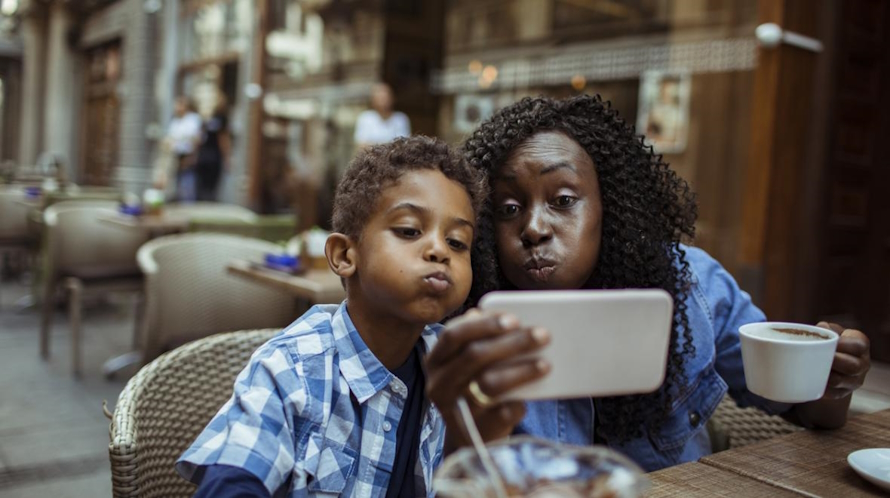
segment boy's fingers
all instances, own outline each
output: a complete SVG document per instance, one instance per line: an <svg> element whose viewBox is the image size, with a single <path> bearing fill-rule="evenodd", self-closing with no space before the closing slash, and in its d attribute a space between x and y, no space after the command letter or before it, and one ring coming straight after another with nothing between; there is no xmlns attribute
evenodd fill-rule
<svg viewBox="0 0 890 498"><path fill-rule="evenodd" d="M515 330L520 326L518 319L510 315L488 312L477 312L472 314L468 313L447 323L444 329L439 335L437 343L427 356L426 362L430 368L446 361L459 352L467 345L482 339L502 334L506 331Z"/></svg>

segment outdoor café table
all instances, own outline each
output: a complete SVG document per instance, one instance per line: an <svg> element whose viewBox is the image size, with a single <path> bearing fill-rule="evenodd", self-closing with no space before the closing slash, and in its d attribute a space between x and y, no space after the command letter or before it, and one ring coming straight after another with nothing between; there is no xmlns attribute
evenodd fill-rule
<svg viewBox="0 0 890 498"><path fill-rule="evenodd" d="M755 444L718 453L701 459L699 463L767 484L779 489L792 491L804 496L848 497L869 496L887 496L886 492L867 482L853 471L846 460L848 454L857 450L876 447L890 447L890 409L850 418L842 429L827 431L803 431L774 438Z"/></svg>
<svg viewBox="0 0 890 498"><path fill-rule="evenodd" d="M243 260L234 260L227 265L228 272L261 284L269 286L290 294L297 298L305 300L312 304L321 304L340 303L345 297L345 293L339 277L328 269L311 269L300 275L293 275L280 271L263 267L261 264Z"/></svg>
<svg viewBox="0 0 890 498"><path fill-rule="evenodd" d="M778 488L766 483L725 470L703 464L699 462L691 462L651 473L647 475L651 482L651 488L644 496L648 498L674 497L693 498L729 497L740 498L768 498L799 497L799 494Z"/></svg>
<svg viewBox="0 0 890 498"><path fill-rule="evenodd" d="M111 213L98 217L100 221L114 225L122 228L146 230L154 237L166 234L173 233L182 232L188 229L189 225L189 221L188 217L164 212L157 215L147 215L136 216L120 213Z"/></svg>

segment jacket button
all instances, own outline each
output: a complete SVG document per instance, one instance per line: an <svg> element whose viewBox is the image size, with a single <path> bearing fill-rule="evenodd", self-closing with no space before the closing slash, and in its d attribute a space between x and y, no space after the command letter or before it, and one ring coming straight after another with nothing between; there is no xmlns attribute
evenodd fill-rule
<svg viewBox="0 0 890 498"><path fill-rule="evenodd" d="M694 427L698 427L700 423L701 419L701 417L699 413L695 411L689 413L689 421L691 426Z"/></svg>

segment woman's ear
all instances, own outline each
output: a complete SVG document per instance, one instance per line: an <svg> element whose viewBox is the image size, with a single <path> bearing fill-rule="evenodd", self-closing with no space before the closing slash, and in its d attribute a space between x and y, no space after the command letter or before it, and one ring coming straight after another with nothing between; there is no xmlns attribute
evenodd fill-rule
<svg viewBox="0 0 890 498"><path fill-rule="evenodd" d="M356 272L356 266L355 255L356 257L355 245L351 238L344 234L335 232L328 236L325 246L325 255L331 270L340 277L345 279L350 277Z"/></svg>

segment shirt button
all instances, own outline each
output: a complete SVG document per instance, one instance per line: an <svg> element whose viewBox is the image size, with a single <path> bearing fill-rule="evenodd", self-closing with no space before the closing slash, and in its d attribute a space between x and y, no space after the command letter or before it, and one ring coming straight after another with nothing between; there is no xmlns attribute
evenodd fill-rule
<svg viewBox="0 0 890 498"><path fill-rule="evenodd" d="M385 432L389 432L392 428L392 426L390 422L389 421L385 421L383 424L383 428Z"/></svg>
<svg viewBox="0 0 890 498"><path fill-rule="evenodd" d="M701 417L699 413L695 411L689 413L689 421L691 426L694 427L698 427L700 423L701 419Z"/></svg>

